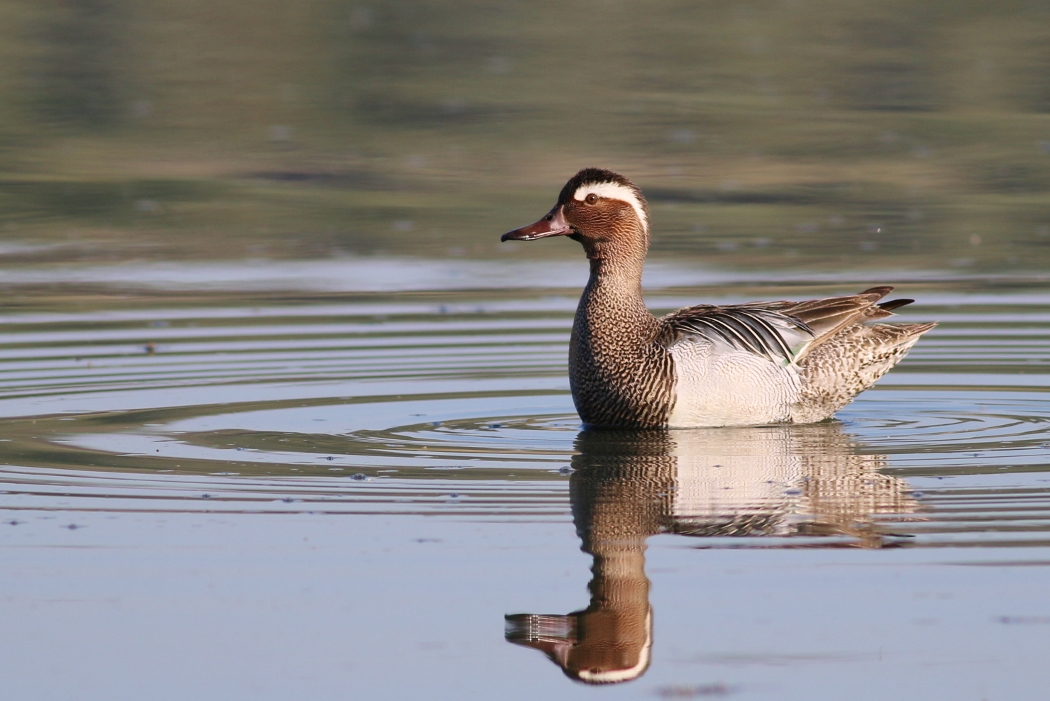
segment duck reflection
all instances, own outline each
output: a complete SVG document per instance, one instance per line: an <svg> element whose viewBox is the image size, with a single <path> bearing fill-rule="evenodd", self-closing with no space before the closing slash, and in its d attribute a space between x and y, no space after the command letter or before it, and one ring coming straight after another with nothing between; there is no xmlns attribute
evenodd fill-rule
<svg viewBox="0 0 1050 701"><path fill-rule="evenodd" d="M881 531L872 518L880 514L905 514L918 506L907 494L907 482L881 472L886 456L858 454L856 445L835 423L795 426L659 431L582 431L577 438L570 492L573 518L583 551L593 556L590 606L568 615L518 614L506 616L506 640L542 651L572 679L592 684L624 682L641 676L649 665L654 617L648 600L650 583L644 572L645 539L660 532L704 537L837 536L826 544L884 548L896 540Z"/></svg>

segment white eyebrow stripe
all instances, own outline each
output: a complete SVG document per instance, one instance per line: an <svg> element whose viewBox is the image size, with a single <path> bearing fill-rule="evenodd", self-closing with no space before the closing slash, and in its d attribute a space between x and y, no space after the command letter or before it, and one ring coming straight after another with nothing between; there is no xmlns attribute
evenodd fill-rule
<svg viewBox="0 0 1050 701"><path fill-rule="evenodd" d="M605 198L620 200L632 206L644 229L648 231L649 223L644 209L635 192L627 186L613 182L600 183L584 185L578 188L572 198L578 201L583 201L587 196L592 193Z"/></svg>

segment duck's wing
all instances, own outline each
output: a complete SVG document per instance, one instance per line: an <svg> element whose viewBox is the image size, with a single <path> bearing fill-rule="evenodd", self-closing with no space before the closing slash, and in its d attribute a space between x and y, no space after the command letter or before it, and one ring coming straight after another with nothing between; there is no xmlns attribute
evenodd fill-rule
<svg viewBox="0 0 1050 701"><path fill-rule="evenodd" d="M678 310L660 319L668 346L685 336L697 336L713 342L719 342L766 357L776 363L786 365L798 361L840 331L853 325L893 316L891 311L914 300L895 300L879 304L879 301L894 288L886 286L870 289L855 295L826 298L801 302L781 301L748 303L739 305L699 305Z"/></svg>
<svg viewBox="0 0 1050 701"><path fill-rule="evenodd" d="M814 341L798 357L812 352L842 330L852 326L893 316L892 310L914 302L910 298L879 302L894 289L890 286L881 286L868 289L855 295L819 299L793 303L783 309L783 313L798 319L807 325L814 332Z"/></svg>
<svg viewBox="0 0 1050 701"><path fill-rule="evenodd" d="M805 321L780 311L788 302L760 302L751 304L718 306L702 305L681 309L660 319L665 345L669 347L685 338L701 338L714 343L728 344L732 348L751 352L764 357L777 364L786 365L792 363L816 337Z"/></svg>

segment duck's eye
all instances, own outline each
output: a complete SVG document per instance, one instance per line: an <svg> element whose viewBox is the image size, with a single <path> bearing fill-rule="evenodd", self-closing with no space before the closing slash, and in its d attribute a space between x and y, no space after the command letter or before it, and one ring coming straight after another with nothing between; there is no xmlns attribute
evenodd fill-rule
<svg viewBox="0 0 1050 701"><path fill-rule="evenodd" d="M594 205L598 201L598 197L595 193L591 193L586 196L584 201L589 205Z"/></svg>

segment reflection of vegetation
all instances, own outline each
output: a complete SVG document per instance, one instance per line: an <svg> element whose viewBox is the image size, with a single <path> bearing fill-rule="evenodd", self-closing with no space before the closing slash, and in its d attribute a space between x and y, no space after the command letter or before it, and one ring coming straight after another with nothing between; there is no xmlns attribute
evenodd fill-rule
<svg viewBox="0 0 1050 701"><path fill-rule="evenodd" d="M831 2L684 3L679 0L591 5L408 0L369 5L341 0L253 4L163 0L141 7L110 0L20 1L0 7L0 234L10 239L78 240L64 251L90 256L105 241L105 256L316 256L338 251L497 256L495 234L544 210L565 178L582 165L600 164L626 171L654 196L655 254L701 255L721 265L1045 268L1050 252L1050 8L1043 3ZM551 255L568 245L529 250L528 255ZM141 195L144 182L171 184Z"/></svg>
<svg viewBox="0 0 1050 701"><path fill-rule="evenodd" d="M73 217L85 219L100 217L112 222L129 218L135 208L142 212L154 211L158 200L174 203L182 201L207 200L221 193L199 181L191 180L182 181L146 180L119 182L95 181L15 180L0 182L0 196L17 202L17 206L43 217Z"/></svg>
<svg viewBox="0 0 1050 701"><path fill-rule="evenodd" d="M934 34L928 31L929 24L935 18L921 17L922 11L907 15L896 13L887 17L865 18L845 25L846 43L853 47L849 63L841 74L838 90L843 96L845 105L855 109L898 111L924 111L934 109L939 101L939 85L930 60ZM921 16L917 22L915 13Z"/></svg>
<svg viewBox="0 0 1050 701"><path fill-rule="evenodd" d="M38 39L42 50L40 64L35 71L34 90L38 97L38 110L46 121L63 125L94 127L110 126L115 122L121 109L120 98L122 87L120 44L123 31L121 11L114 0L54 0L41 4L48 12Z"/></svg>

